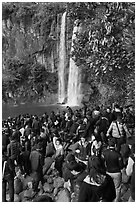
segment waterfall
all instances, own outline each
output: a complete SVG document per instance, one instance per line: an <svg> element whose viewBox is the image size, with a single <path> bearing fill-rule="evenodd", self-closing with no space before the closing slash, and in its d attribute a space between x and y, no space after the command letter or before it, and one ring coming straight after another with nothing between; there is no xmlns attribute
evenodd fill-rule
<svg viewBox="0 0 137 204"><path fill-rule="evenodd" d="M54 51L52 49L51 54L51 72L54 73Z"/></svg>
<svg viewBox="0 0 137 204"><path fill-rule="evenodd" d="M68 86L67 99L67 104L71 106L76 106L80 104L81 100L80 89L81 91L81 85L80 81L81 83L80 71L74 60L70 57L69 70ZM73 45L74 45L74 41L76 38L76 33L80 31L81 27L78 26L76 22L75 23L74 25L72 39L71 52L74 50Z"/></svg>
<svg viewBox="0 0 137 204"><path fill-rule="evenodd" d="M65 26L66 16L66 12L64 12L63 16L62 14L61 26L60 39L59 54L59 58L58 73L58 102L60 103L64 102L65 98L65 69L66 55L65 40Z"/></svg>

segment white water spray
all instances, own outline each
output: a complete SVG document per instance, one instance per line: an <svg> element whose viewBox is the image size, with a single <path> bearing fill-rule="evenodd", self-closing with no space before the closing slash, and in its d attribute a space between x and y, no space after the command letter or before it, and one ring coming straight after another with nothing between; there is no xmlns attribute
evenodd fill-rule
<svg viewBox="0 0 137 204"><path fill-rule="evenodd" d="M65 40L65 29L66 15L66 11L62 16L61 27L60 40L59 55L59 59L58 74L58 82L59 80L58 89L58 102L60 103L64 102L65 98L65 69L66 55Z"/></svg>
<svg viewBox="0 0 137 204"><path fill-rule="evenodd" d="M81 96L80 92L81 88L81 84L80 81L81 83L80 71L74 60L71 58L70 57L69 70L69 74L68 85L67 100L67 104L70 106L75 106L80 105L81 100ZM72 41L71 52L75 49L73 47L74 43L73 41L76 39L76 33L80 31L81 28L78 26L76 22L75 21L75 25L73 29Z"/></svg>

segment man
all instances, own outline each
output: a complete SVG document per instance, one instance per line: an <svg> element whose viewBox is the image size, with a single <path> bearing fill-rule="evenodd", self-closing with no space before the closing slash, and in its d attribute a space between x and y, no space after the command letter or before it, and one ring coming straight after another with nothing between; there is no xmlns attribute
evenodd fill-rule
<svg viewBox="0 0 137 204"><path fill-rule="evenodd" d="M128 159L128 163L126 168L126 172L127 176L131 178L130 185L130 195L128 203L129 202L134 202L135 200L135 144L133 144L131 148L131 154Z"/></svg>
<svg viewBox="0 0 137 204"><path fill-rule="evenodd" d="M109 143L109 148L105 151L104 152L103 157L104 155L105 165L106 163L107 174L109 174L112 178L113 179L116 191L116 195L115 202L119 202L120 200L121 184L121 171L123 167L123 161L121 156L115 149L115 143L114 139L110 139L108 143Z"/></svg>
<svg viewBox="0 0 137 204"><path fill-rule="evenodd" d="M37 145L36 143L36 149L35 149L30 153L30 157L31 169L33 175L36 175L37 179L36 183L35 184L35 191L39 190L38 189L38 185L40 180L43 184L43 173L42 175L43 161L42 154L40 153L41 151L39 142Z"/></svg>
<svg viewBox="0 0 137 204"><path fill-rule="evenodd" d="M2 202L6 202L6 187L8 183L9 193L9 202L14 202L14 180L15 172L15 168L13 160L12 160L6 156L6 152L4 148L2 151L3 156L2 154L2 169L3 167L2 174Z"/></svg>
<svg viewBox="0 0 137 204"><path fill-rule="evenodd" d="M127 136L128 138L130 134L125 124L123 123L121 114L117 114L117 119L111 123L111 124L107 132L107 137L109 137L112 133L112 137L115 138L116 148L117 146L117 151L120 152L121 146L122 144L126 143L126 137ZM125 133L126 135L125 137Z"/></svg>

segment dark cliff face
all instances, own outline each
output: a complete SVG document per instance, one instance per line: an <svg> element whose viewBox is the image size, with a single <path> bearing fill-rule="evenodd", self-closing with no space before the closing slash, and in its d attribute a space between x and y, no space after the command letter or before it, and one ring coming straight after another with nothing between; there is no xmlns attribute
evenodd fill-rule
<svg viewBox="0 0 137 204"><path fill-rule="evenodd" d="M22 91L24 92L23 96L23 100L27 100L28 94L28 83L30 82L29 86L38 89L39 84L37 84L36 80L31 81L32 74L34 67L44 67L47 73L51 73L46 75L46 81L40 81L44 87L44 93L48 101L50 101L49 94L56 95L58 91L58 82L57 75L59 59L59 48L60 38L61 20L63 12L65 12L65 9L60 10L60 14L59 12L53 15L51 11L49 17L47 13L47 19L44 18L41 13L43 11L49 13L41 8L40 7L41 11L32 16L32 19L28 19L30 23L29 26L20 19L19 18L17 22L17 17L10 16L3 19L2 23L3 39L2 43L3 43L3 97L5 101L9 100L6 92L12 92L15 98L22 98ZM18 63L20 67L21 65L26 66L26 64L30 64L30 73L31 75L23 79L25 81L17 84L17 89L16 87L10 88L9 83L12 83L16 77L13 73L14 66L18 67ZM71 44L72 33L73 27L72 20L71 23L68 16L66 19L65 31L66 37L66 79L67 79L69 63ZM35 95L36 101L40 99L41 101L41 97L38 93L38 95L30 88L29 92L32 93L29 95ZM39 15L43 17L42 21L39 17L39 22L34 22L37 20L35 15ZM55 96L51 96L51 101L53 101L53 98L58 98ZM16 97L15 95L13 89L16 89ZM12 76L7 78L7 74ZM9 65L12 63L13 68ZM8 88L6 87L8 82ZM10 4L9 6L14 6ZM3 13L5 11L3 8ZM18 74L22 74L21 72ZM35 100L33 96L34 102Z"/></svg>

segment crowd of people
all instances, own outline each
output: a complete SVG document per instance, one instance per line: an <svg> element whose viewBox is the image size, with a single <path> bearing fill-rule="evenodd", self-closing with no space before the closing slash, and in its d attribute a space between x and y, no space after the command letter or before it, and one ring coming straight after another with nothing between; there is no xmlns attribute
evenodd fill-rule
<svg viewBox="0 0 137 204"><path fill-rule="evenodd" d="M2 201L5 202L7 198L7 192L9 195L9 201L12 202L14 201L15 178L18 178L18 171L15 169L19 169L21 174L24 178L33 174L37 179L33 182L31 187L37 195L39 188L39 182L43 187L44 183L44 177L47 173L50 168L58 172L58 176L64 179L64 188L67 188L72 196L77 186L78 190L79 188L77 202L98 202L102 201L109 202L122 202L123 195L128 191L130 195L128 201L135 201L135 119L134 112L131 106L122 108L117 103L112 107L101 108L98 106L92 109L84 105L83 107L74 110L67 106L65 110L61 111L58 109L56 112L52 111L49 115L45 113L41 116L26 114L11 118L2 121ZM49 159L50 164L45 162L48 157Z"/></svg>

